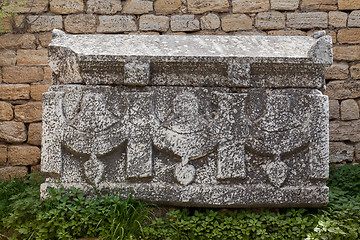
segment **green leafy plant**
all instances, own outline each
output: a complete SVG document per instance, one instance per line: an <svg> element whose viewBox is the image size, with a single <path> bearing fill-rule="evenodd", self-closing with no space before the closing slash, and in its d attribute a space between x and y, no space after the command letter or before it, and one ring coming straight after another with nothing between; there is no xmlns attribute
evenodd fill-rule
<svg viewBox="0 0 360 240"><path fill-rule="evenodd" d="M14 9L18 6L20 6L24 4L23 1L16 3L9 3L9 1L7 0L0 0L0 34L4 33L9 32L9 28L8 30L4 25L4 23L7 19L11 19L9 20L14 21L14 19L17 13L16 12Z"/></svg>

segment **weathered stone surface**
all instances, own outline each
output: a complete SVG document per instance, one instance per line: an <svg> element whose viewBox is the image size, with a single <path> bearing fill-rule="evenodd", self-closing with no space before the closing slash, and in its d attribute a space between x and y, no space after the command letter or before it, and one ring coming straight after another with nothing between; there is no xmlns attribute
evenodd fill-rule
<svg viewBox="0 0 360 240"><path fill-rule="evenodd" d="M48 54L47 49L41 49L39 50L17 50L17 65L47 65L48 63Z"/></svg>
<svg viewBox="0 0 360 240"><path fill-rule="evenodd" d="M6 163L7 159L7 146L5 145L0 144L0 164Z"/></svg>
<svg viewBox="0 0 360 240"><path fill-rule="evenodd" d="M306 36L306 33L300 30L275 30L273 31L269 31L268 34L270 36Z"/></svg>
<svg viewBox="0 0 360 240"><path fill-rule="evenodd" d="M289 27L301 29L322 28L326 28L328 25L328 14L324 12L307 12L303 13L287 13L287 20L286 24L288 28Z"/></svg>
<svg viewBox="0 0 360 240"><path fill-rule="evenodd" d="M40 16L28 16L27 19L30 26L29 31L32 32L42 32L51 31L54 29L62 29L63 27L62 17L60 16L51 16L44 15Z"/></svg>
<svg viewBox="0 0 360 240"><path fill-rule="evenodd" d="M275 12L268 12L258 13L255 18L255 27L258 29L262 30L281 29L285 28L285 16L283 13L277 12L273 11Z"/></svg>
<svg viewBox="0 0 360 240"><path fill-rule="evenodd" d="M0 36L0 48L25 48L23 49L31 48L35 48L35 36L32 34L3 34L1 35Z"/></svg>
<svg viewBox="0 0 360 240"><path fill-rule="evenodd" d="M340 105L338 100L329 100L329 120L339 119L340 117Z"/></svg>
<svg viewBox="0 0 360 240"><path fill-rule="evenodd" d="M5 121L14 119L13 118L13 109L11 104L3 101L0 101L0 121Z"/></svg>
<svg viewBox="0 0 360 240"><path fill-rule="evenodd" d="M221 24L223 31L228 32L242 30L251 30L252 28L252 21L250 17L244 14L231 14L221 18Z"/></svg>
<svg viewBox="0 0 360 240"><path fill-rule="evenodd" d="M169 17L164 16L148 15L143 15L140 17L139 24L139 29L142 31L155 31L166 32L169 28L169 24L170 20Z"/></svg>
<svg viewBox="0 0 360 240"><path fill-rule="evenodd" d="M338 31L337 39L339 43L344 44L355 44L360 43L360 28L353 28L351 29L342 29Z"/></svg>
<svg viewBox="0 0 360 240"><path fill-rule="evenodd" d="M340 142L330 142L329 147L329 162L332 163L339 163L345 161L352 161L354 157L354 146L348 145L344 143Z"/></svg>
<svg viewBox="0 0 360 240"><path fill-rule="evenodd" d="M3 67L3 82L8 83L33 83L38 82L43 80L44 74L43 69L40 67L30 67L18 66L15 66L11 67Z"/></svg>
<svg viewBox="0 0 360 240"><path fill-rule="evenodd" d="M348 27L360 27L360 10L356 10L358 11L353 11L349 14L348 21Z"/></svg>
<svg viewBox="0 0 360 240"><path fill-rule="evenodd" d="M51 84L52 82L52 72L53 72L51 68L49 67L44 67L44 79L43 84Z"/></svg>
<svg viewBox="0 0 360 240"><path fill-rule="evenodd" d="M153 11L153 1L143 0L127 0L127 1L122 12L128 14L141 14L148 13L152 11Z"/></svg>
<svg viewBox="0 0 360 240"><path fill-rule="evenodd" d="M348 14L344 12L338 11L330 11L329 14L329 25L337 28L346 27L348 18Z"/></svg>
<svg viewBox="0 0 360 240"><path fill-rule="evenodd" d="M28 139L27 143L32 145L36 145L40 146L41 144L42 125L41 123L31 123L30 125L29 123L28 134Z"/></svg>
<svg viewBox="0 0 360 240"><path fill-rule="evenodd" d="M270 0L271 5L271 9L278 10L296 10L298 8L299 4L299 0Z"/></svg>
<svg viewBox="0 0 360 240"><path fill-rule="evenodd" d="M345 62L335 62L337 63L333 63L333 65L327 70L325 75L325 79L332 79L337 80L346 79L348 78L349 70L349 65Z"/></svg>
<svg viewBox="0 0 360 240"><path fill-rule="evenodd" d="M337 1L339 0L302 0L301 9L308 10L337 10Z"/></svg>
<svg viewBox="0 0 360 240"><path fill-rule="evenodd" d="M87 3L87 11L88 13L107 14L114 14L121 11L122 9L122 7L121 0L88 0Z"/></svg>
<svg viewBox="0 0 360 240"><path fill-rule="evenodd" d="M0 84L0 99L3 100L12 100L29 99L30 97L30 86L27 84Z"/></svg>
<svg viewBox="0 0 360 240"><path fill-rule="evenodd" d="M200 18L201 28L205 30L214 30L220 27L221 21L220 23L220 19L216 14L210 13L206 15L205 15Z"/></svg>
<svg viewBox="0 0 360 240"><path fill-rule="evenodd" d="M358 163L360 159L360 143L356 143L358 144L355 144L355 158L357 161Z"/></svg>
<svg viewBox="0 0 360 240"><path fill-rule="evenodd" d="M0 139L7 141L5 142L14 143L21 143L25 141L26 141L27 133L24 123L20 122L12 121L2 121L4 122L0 122Z"/></svg>
<svg viewBox="0 0 360 240"><path fill-rule="evenodd" d="M16 54L14 50L2 49L0 49L0 67L3 66L8 66L15 65L16 61Z"/></svg>
<svg viewBox="0 0 360 240"><path fill-rule="evenodd" d="M27 167L17 167L11 166L13 167L6 167L0 168L0 179L5 181L10 179L19 178L25 177L28 173L28 171Z"/></svg>
<svg viewBox="0 0 360 240"><path fill-rule="evenodd" d="M31 85L30 88L30 93L31 99L39 101L43 100L42 99L42 94L47 91L50 86L51 85Z"/></svg>
<svg viewBox="0 0 360 240"><path fill-rule="evenodd" d="M50 43L52 38L52 34L49 32L45 33L40 33L38 36L39 41L42 47L47 48Z"/></svg>
<svg viewBox="0 0 360 240"><path fill-rule="evenodd" d="M329 129L330 141L346 141L350 140L352 142L360 142L360 120L353 120L351 121L330 121Z"/></svg>
<svg viewBox="0 0 360 240"><path fill-rule="evenodd" d="M357 64L352 66L351 65L350 70L351 78L356 79L360 79L360 64Z"/></svg>
<svg viewBox="0 0 360 240"><path fill-rule="evenodd" d="M356 10L360 9L360 2L357 0L338 0L338 6L340 10Z"/></svg>
<svg viewBox="0 0 360 240"><path fill-rule="evenodd" d="M64 25L66 31L70 33L94 33L96 30L96 16L92 14L78 14L74 15L69 15L65 18Z"/></svg>
<svg viewBox="0 0 360 240"><path fill-rule="evenodd" d="M226 12L230 6L228 1L226 0L189 0L187 1L188 5L188 12L194 14L201 14L209 11L218 12Z"/></svg>
<svg viewBox="0 0 360 240"><path fill-rule="evenodd" d="M39 163L40 161L40 150L39 148L35 146L25 145L20 145L16 146L14 145L8 147L8 162L13 166L20 166L35 165Z"/></svg>
<svg viewBox="0 0 360 240"><path fill-rule="evenodd" d="M158 14L167 14L178 13L182 4L182 0L157 0L156 2L155 0L154 6L155 12Z"/></svg>
<svg viewBox="0 0 360 240"><path fill-rule="evenodd" d="M360 45L355 45L353 46L334 46L333 49L334 56L334 60L341 61L359 61L360 59Z"/></svg>
<svg viewBox="0 0 360 240"><path fill-rule="evenodd" d="M68 14L79 13L83 12L84 8L84 4L82 0L54 0L50 1L50 11L58 14Z"/></svg>
<svg viewBox="0 0 360 240"><path fill-rule="evenodd" d="M269 0L233 0L232 3L233 13L250 13L263 12L268 10L269 8L270 10L270 4Z"/></svg>
<svg viewBox="0 0 360 240"><path fill-rule="evenodd" d="M175 16L171 16L171 20L170 24L172 32L173 31L195 31L200 30L200 24L199 20L195 19L195 16L193 15L173 15Z"/></svg>
<svg viewBox="0 0 360 240"><path fill-rule="evenodd" d="M359 108L357 102L353 99L348 99L341 102L341 120L354 120L359 118Z"/></svg>
<svg viewBox="0 0 360 240"><path fill-rule="evenodd" d="M331 39L319 32L312 37L219 36L185 36L99 35L69 35L55 30L53 41L49 46L50 64L54 71L54 84L44 96L43 102L42 171L53 178L58 178L65 187L75 186L87 190L95 185L99 190L109 187L126 195L131 190L135 197L153 202L187 206L237 207L260 206L316 206L327 204L328 192L325 182L328 176L328 99L319 91L324 85L323 74L331 63ZM46 187L58 181L50 178L41 188L42 196L46 196ZM83 46L84 41L93 44Z"/></svg>
<svg viewBox="0 0 360 240"><path fill-rule="evenodd" d="M137 29L135 18L132 16L113 15L115 16L99 16L99 20L100 22L98 27L97 28L97 32L104 33L112 33L121 32L136 31Z"/></svg>
<svg viewBox="0 0 360 240"><path fill-rule="evenodd" d="M30 168L30 172L33 173L37 172L41 172L41 165L34 165L36 166L31 166ZM91 239L92 240L97 240L93 238L92 238ZM90 240L90 239L86 239L86 240Z"/></svg>
<svg viewBox="0 0 360 240"><path fill-rule="evenodd" d="M15 111L15 118L22 121L26 123L32 122L41 121L42 115L42 106L41 102L31 102L26 104L20 105L16 105L15 108L14 113Z"/></svg>
<svg viewBox="0 0 360 240"><path fill-rule="evenodd" d="M48 9L48 0L33 0L29 1L15 0L11 0L7 2L16 5L12 8L11 9L12 11L18 13L23 13L27 14L32 13L42 13L47 11Z"/></svg>
<svg viewBox="0 0 360 240"><path fill-rule="evenodd" d="M341 99L356 98L360 97L360 82L358 81L332 81L327 84L327 86L326 90L324 94L329 96L330 99L336 99L340 100Z"/></svg>

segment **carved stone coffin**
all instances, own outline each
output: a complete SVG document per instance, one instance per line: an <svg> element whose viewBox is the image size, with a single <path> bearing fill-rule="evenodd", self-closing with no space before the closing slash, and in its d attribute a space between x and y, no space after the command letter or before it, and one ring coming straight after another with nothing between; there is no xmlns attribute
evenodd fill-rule
<svg viewBox="0 0 360 240"><path fill-rule="evenodd" d="M257 207L320 206L328 202L328 189L325 184L328 174L328 99L320 91L324 86L324 73L332 61L331 38L320 32L311 37L217 36L152 36L130 35L68 35L55 29L49 49L50 65L53 70L53 85L43 97L42 171L49 176L42 186L42 196L46 197L46 187L60 184L67 188L71 186L89 191L95 188L119 191L123 194L131 193L137 198L160 204L186 206L231 207Z"/></svg>

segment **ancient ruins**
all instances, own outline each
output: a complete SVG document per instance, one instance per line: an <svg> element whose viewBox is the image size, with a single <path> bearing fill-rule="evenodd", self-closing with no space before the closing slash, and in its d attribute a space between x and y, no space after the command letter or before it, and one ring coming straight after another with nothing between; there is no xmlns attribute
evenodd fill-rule
<svg viewBox="0 0 360 240"><path fill-rule="evenodd" d="M328 98L320 92L325 87L324 74L332 62L331 38L322 32L315 33L312 37L231 36L119 35L92 34L86 35L70 35L54 29L52 42L49 46L49 62L53 72L53 85L43 97L43 127L41 169L48 177L41 190L44 197L48 186L58 186L59 181L65 187L75 187L90 191L95 187L99 189L114 189L124 194L132 193L136 198L167 205L221 207L254 207L321 206L328 202L328 189L325 184L328 174L329 149L328 116Z"/></svg>

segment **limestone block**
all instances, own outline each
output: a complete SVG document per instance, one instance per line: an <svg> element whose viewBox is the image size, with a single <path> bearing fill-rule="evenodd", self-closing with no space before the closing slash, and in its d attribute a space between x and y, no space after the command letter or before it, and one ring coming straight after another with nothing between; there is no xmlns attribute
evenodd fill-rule
<svg viewBox="0 0 360 240"><path fill-rule="evenodd" d="M21 143L25 141L26 141L27 136L27 132L24 123L20 122L12 121L2 121L4 122L0 122L0 139L7 141L5 142L14 143Z"/></svg>
<svg viewBox="0 0 360 240"><path fill-rule="evenodd" d="M341 120L354 120L359 118L359 108L357 102L353 99L349 99L341 101Z"/></svg>
<svg viewBox="0 0 360 240"><path fill-rule="evenodd" d="M27 19L30 26L29 31L32 32L42 32L51 31L54 29L62 29L63 27L62 17L60 16L52 16L45 15L41 16L28 16Z"/></svg>
<svg viewBox="0 0 360 240"><path fill-rule="evenodd" d="M143 0L127 0L127 1L122 12L128 14L144 14L153 11L153 1Z"/></svg>
<svg viewBox="0 0 360 240"><path fill-rule="evenodd" d="M182 35L68 35L59 31L54 31L54 38L49 46L50 64L54 71L54 84L43 96L42 172L51 177L41 187L42 197L46 197L46 188L58 181L67 188L73 186L89 191L95 187L100 190L110 188L126 195L131 191L134 197L156 203L184 206L210 207L319 206L326 204L328 197L328 189L325 185L328 174L329 149L328 100L320 91L324 86L324 73L331 64L331 39L319 32L312 37L297 37ZM84 46L83 42L92 42Z"/></svg>
<svg viewBox="0 0 360 240"><path fill-rule="evenodd" d="M233 0L232 3L233 13L250 13L263 12L268 10L269 8L270 10L270 4L269 0Z"/></svg>
<svg viewBox="0 0 360 240"><path fill-rule="evenodd" d="M360 142L360 120L353 120L351 121L330 121L329 129L330 141L343 141Z"/></svg>
<svg viewBox="0 0 360 240"><path fill-rule="evenodd" d="M39 41L42 47L47 48L50 43L52 38L52 34L49 32L45 33L39 33L38 36Z"/></svg>
<svg viewBox="0 0 360 240"><path fill-rule="evenodd" d="M220 23L220 19L216 14L210 13L206 15L205 15L200 18L201 28L204 30L214 30L220 27L221 21Z"/></svg>
<svg viewBox="0 0 360 240"><path fill-rule="evenodd" d="M30 88L30 95L31 99L38 101L41 101L42 99L42 94L48 90L48 88L52 85L31 85Z"/></svg>
<svg viewBox="0 0 360 240"><path fill-rule="evenodd" d="M200 30L200 24L199 20L195 19L195 16L193 15L173 15L175 16L171 16L171 20L170 24L172 32L173 31L196 31Z"/></svg>
<svg viewBox="0 0 360 240"><path fill-rule="evenodd" d="M122 7L121 0L88 0L87 3L87 13L106 14L114 14L121 11L122 9Z"/></svg>
<svg viewBox="0 0 360 240"><path fill-rule="evenodd" d="M360 9L360 2L357 0L338 0L338 4L339 10L356 10Z"/></svg>
<svg viewBox="0 0 360 240"><path fill-rule="evenodd" d="M15 65L16 61L16 54L14 50L2 49L0 49L0 66L8 66Z"/></svg>
<svg viewBox="0 0 360 240"><path fill-rule="evenodd" d="M352 66L351 65L350 70L351 78L356 79L360 79L360 64L357 64Z"/></svg>
<svg viewBox="0 0 360 240"><path fill-rule="evenodd" d="M8 147L8 161L10 165L15 166L20 166L35 165L39 163L40 161L40 150L39 148L35 146L25 145L20 145L16 146L14 145Z"/></svg>
<svg viewBox="0 0 360 240"><path fill-rule="evenodd" d="M360 28L354 28L350 29L342 29L338 31L338 33L337 38L339 43L344 44L356 44L360 43Z"/></svg>
<svg viewBox="0 0 360 240"><path fill-rule="evenodd" d="M271 5L271 9L278 10L296 10L298 8L299 4L299 0L270 0Z"/></svg>
<svg viewBox="0 0 360 240"><path fill-rule="evenodd" d="M330 152L329 153L329 162L332 163L340 163L344 161L352 161L354 157L354 146L348 145L344 143L340 142L330 142L329 147Z"/></svg>
<svg viewBox="0 0 360 240"><path fill-rule="evenodd" d="M338 0L302 0L301 7L301 9L306 10L337 10L337 4Z"/></svg>
<svg viewBox="0 0 360 240"><path fill-rule="evenodd" d="M33 0L29 1L15 0L10 0L9 3L14 4L18 4L18 5L13 8L12 9L13 12L19 13L23 13L27 14L32 13L37 13L37 14L45 12L48 10L48 0ZM23 3L21 4L18 3Z"/></svg>
<svg viewBox="0 0 360 240"><path fill-rule="evenodd" d="M355 158L357 161L358 163L360 159L360 143L357 143L355 146Z"/></svg>
<svg viewBox="0 0 360 240"><path fill-rule="evenodd" d="M348 14L344 12L338 11L330 11L329 14L329 25L338 28L342 28L347 26L348 16Z"/></svg>
<svg viewBox="0 0 360 240"><path fill-rule="evenodd" d="M264 12L262 13L258 13L255 18L255 27L258 29L262 30L281 29L285 28L285 15L279 12Z"/></svg>
<svg viewBox="0 0 360 240"><path fill-rule="evenodd" d="M0 144L0 164L6 163L7 159L7 146L5 145Z"/></svg>
<svg viewBox="0 0 360 240"><path fill-rule="evenodd" d="M287 19L286 26L289 27L300 29L322 28L327 28L328 24L328 14L324 12L306 12L304 13L287 13Z"/></svg>
<svg viewBox="0 0 360 240"><path fill-rule="evenodd" d="M8 83L33 83L42 81L44 77L44 73L42 68L40 67L15 66L11 67L3 67L3 82Z"/></svg>
<svg viewBox="0 0 360 240"><path fill-rule="evenodd" d="M169 14L178 13L182 4L182 0L157 0L156 2L155 0L154 6L155 12L158 14Z"/></svg>
<svg viewBox="0 0 360 240"><path fill-rule="evenodd" d="M99 16L99 20L100 22L98 27L97 28L97 32L104 33L126 32L131 31L136 31L137 27L135 22L135 18L132 16L113 15L115 16Z"/></svg>
<svg viewBox="0 0 360 240"><path fill-rule="evenodd" d="M50 8L51 12L59 14L69 14L80 13L84 11L84 4L82 0L54 0L50 1Z"/></svg>
<svg viewBox="0 0 360 240"><path fill-rule="evenodd" d="M52 74L53 72L51 68L49 67L44 67L44 79L43 83L46 84L51 84L52 82Z"/></svg>
<svg viewBox="0 0 360 240"><path fill-rule="evenodd" d="M31 123L30 125L29 123L28 134L28 139L27 143L32 145L36 145L40 146L41 144L42 125L41 123Z"/></svg>
<svg viewBox="0 0 360 240"><path fill-rule="evenodd" d="M270 36L306 36L306 33L300 30L275 30L273 31L269 31L268 34Z"/></svg>
<svg viewBox="0 0 360 240"><path fill-rule="evenodd" d="M227 32L243 30L251 30L252 28L252 21L250 17L244 14L231 14L221 18L221 24L223 31Z"/></svg>
<svg viewBox="0 0 360 240"><path fill-rule="evenodd" d="M15 111L15 119L16 119L20 120L26 123L41 121L42 117L42 106L41 102L31 102L21 105L16 105L15 108L14 113Z"/></svg>
<svg viewBox="0 0 360 240"><path fill-rule="evenodd" d="M327 71L325 75L325 79L332 79L337 80L346 79L348 78L349 70L349 65L345 62L335 62Z"/></svg>
<svg viewBox="0 0 360 240"><path fill-rule="evenodd" d="M209 11L216 12L227 12L229 7L230 7L229 2L226 0L189 0L187 1L188 5L188 12L194 14L201 14Z"/></svg>
<svg viewBox="0 0 360 240"><path fill-rule="evenodd" d="M19 49L21 50L17 50L17 65L48 65L48 53L47 49L33 50L25 50Z"/></svg>
<svg viewBox="0 0 360 240"><path fill-rule="evenodd" d="M341 61L359 61L360 59L360 45L355 45L353 46L334 46L333 49L334 56L334 60Z"/></svg>
<svg viewBox="0 0 360 240"><path fill-rule="evenodd" d="M329 120L339 119L340 117L340 105L338 100L329 100Z"/></svg>
<svg viewBox="0 0 360 240"><path fill-rule="evenodd" d="M12 104L2 101L0 101L0 121L5 121L14 119L13 118L13 109Z"/></svg>
<svg viewBox="0 0 360 240"><path fill-rule="evenodd" d="M139 26L139 30L144 31L155 31L166 32L169 28L169 24L170 20L169 17L164 16L148 15L142 15L141 17L140 15Z"/></svg>
<svg viewBox="0 0 360 240"><path fill-rule="evenodd" d="M69 15L65 18L64 23L65 30L70 33L94 33L96 30L96 16L92 14L78 14L74 15Z"/></svg>
<svg viewBox="0 0 360 240"><path fill-rule="evenodd" d="M29 99L30 97L30 86L27 84L1 84L0 87L0 99L3 100L12 100Z"/></svg>
<svg viewBox="0 0 360 240"><path fill-rule="evenodd" d="M32 34L26 33L28 34L14 34L8 33L10 34L4 34L0 35L0 48L21 48L25 49L30 48L35 48L35 36Z"/></svg>
<svg viewBox="0 0 360 240"><path fill-rule="evenodd" d="M327 84L326 92L325 90L324 94L329 96L330 99L339 99L337 100L352 98L356 98L360 97L360 85L359 81L332 81Z"/></svg>
<svg viewBox="0 0 360 240"><path fill-rule="evenodd" d="M27 167L21 166L17 167L11 166L13 167L6 167L0 168L0 179L4 181L11 179L17 178L21 178L25 177L28 173L28 171Z"/></svg>
<svg viewBox="0 0 360 240"><path fill-rule="evenodd" d="M349 14L348 21L348 27L360 27L360 10L355 10L357 11L353 11Z"/></svg>

